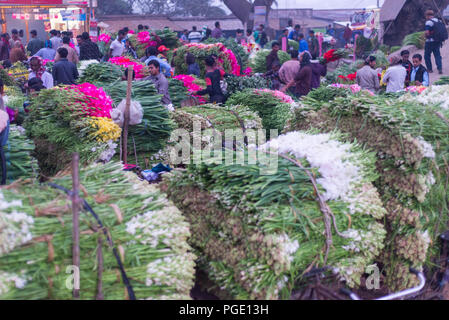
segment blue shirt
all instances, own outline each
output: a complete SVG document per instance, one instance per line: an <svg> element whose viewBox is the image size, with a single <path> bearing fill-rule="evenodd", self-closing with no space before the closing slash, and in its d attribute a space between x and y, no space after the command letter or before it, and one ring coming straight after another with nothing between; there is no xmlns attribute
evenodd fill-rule
<svg viewBox="0 0 449 320"><path fill-rule="evenodd" d="M165 61L156 57L157 56L150 56L145 62L145 63L147 66L150 61L154 60L158 61L160 65L160 71L167 77L171 77L171 66Z"/></svg>
<svg viewBox="0 0 449 320"><path fill-rule="evenodd" d="M423 73L423 81L422 85L427 87L428 85L429 87L429 75L427 71ZM413 67L412 69L410 81L413 82L414 82L416 78L416 74L419 68L419 65L417 68Z"/></svg>
<svg viewBox="0 0 449 320"><path fill-rule="evenodd" d="M299 44L299 53L301 53L305 51L309 51L309 47L307 41L303 39L302 39Z"/></svg>
<svg viewBox="0 0 449 320"><path fill-rule="evenodd" d="M288 38L288 39L293 40L297 41L296 40L298 39L299 35L299 33L294 30L290 32Z"/></svg>
<svg viewBox="0 0 449 320"><path fill-rule="evenodd" d="M50 60L54 60L56 55L56 50L49 48L42 48L44 49L40 49L34 56L37 56L42 58L43 59Z"/></svg>

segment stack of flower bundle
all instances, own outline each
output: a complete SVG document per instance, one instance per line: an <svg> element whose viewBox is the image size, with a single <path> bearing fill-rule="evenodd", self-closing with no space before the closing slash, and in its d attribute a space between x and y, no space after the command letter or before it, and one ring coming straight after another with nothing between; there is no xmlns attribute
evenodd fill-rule
<svg viewBox="0 0 449 320"><path fill-rule="evenodd" d="M448 206L449 142L448 111L438 105L422 105L414 99L390 99L386 97L376 97L363 92L351 96L334 88L336 94L334 100L324 95L322 100L317 99L318 95L303 99L303 108L295 110L295 118L286 131L318 129L322 132L329 132L337 129L346 134L347 141L356 141L377 154L377 170L380 176L375 184L382 196L383 203L388 211L386 224L390 232L388 242L390 246L385 252L384 262L387 284L391 290L399 290L415 285L417 279L408 273L409 267L421 269L425 266L432 268L439 254L438 245L430 246L431 243L437 244L439 235L447 229L449 219Z"/></svg>
<svg viewBox="0 0 449 320"><path fill-rule="evenodd" d="M33 142L26 138L25 129L15 125L11 125L10 128L8 143L4 148L7 161L7 181L12 182L19 179L23 179L35 177L37 175L38 169L37 161L31 156L34 150L34 146Z"/></svg>
<svg viewBox="0 0 449 320"><path fill-rule="evenodd" d="M195 43L191 43L175 49L175 55L173 60L177 75L187 74L187 65L185 59L187 53L193 54L197 60L201 70L201 78L203 78L205 74L205 59L210 55L214 54L218 57L217 62L217 66L223 69L226 73L240 76L242 70L235 55L232 50L228 49L224 44L220 43L209 44Z"/></svg>
<svg viewBox="0 0 449 320"><path fill-rule="evenodd" d="M121 137L121 128L112 121L110 113L112 109L112 100L102 89L90 84L86 83L81 85L75 85L63 88L59 87L48 90L43 90L30 101L29 114L24 124L28 137L34 140L36 146L33 156L38 160L41 173L46 176L51 176L64 169L70 164L72 152L79 152L81 163L86 164L97 160L108 161L114 156L117 145L115 142Z"/></svg>
<svg viewBox="0 0 449 320"><path fill-rule="evenodd" d="M173 120L177 129L176 134L165 149L153 155L152 160L162 161L168 163L173 166L189 164L192 159L191 153L183 155L182 158L172 157L173 144L178 144L181 135L188 134L189 138L186 142L185 137L181 138L182 143L187 143L192 146L191 151L197 151L206 152L212 149L222 151L222 145L233 146L234 138L240 144L244 145L247 130L259 130L263 129L261 120L257 114L246 107L242 106L220 106L209 104L193 107L185 107L177 110L171 114ZM201 142L198 144L194 143L197 141ZM193 150L196 148L200 150Z"/></svg>
<svg viewBox="0 0 449 320"><path fill-rule="evenodd" d="M331 267L339 279L345 280L350 287L359 287L361 277L383 248L386 232L381 221L386 213L378 194L371 182L377 179L374 155L353 144L339 142L342 137L335 134L316 134L300 132L293 132L273 140L256 150L248 148L246 156L252 159L251 152L258 153L253 163L237 164L205 162L197 166L190 166L186 172L174 172L160 186L190 221L192 234L191 244L198 252L200 266L218 286L236 299L289 299L293 290L298 289L297 281L315 267Z"/></svg>
<svg viewBox="0 0 449 320"><path fill-rule="evenodd" d="M269 55L271 51L269 50L259 50L251 60L250 58L250 65L254 72L257 73L265 73L271 70L267 70L266 63L266 59L268 55ZM291 56L287 53L283 51L279 50L281 51L278 51L278 56L281 63L282 64L291 59Z"/></svg>
<svg viewBox="0 0 449 320"><path fill-rule="evenodd" d="M287 122L291 116L291 108L296 104L291 97L279 91L275 91L267 89L248 89L237 93L236 93L229 98L226 105L241 105L249 107L252 111L257 112L262 119L264 129L268 130L272 129L276 129L280 132L284 129Z"/></svg>
<svg viewBox="0 0 449 320"><path fill-rule="evenodd" d="M100 228L99 223L90 212L82 212L80 222L80 298L86 300L103 299L110 300L123 300L132 298L132 291L137 299L189 299L189 293L194 284L195 258L187 241L190 236L189 226L179 211L154 187L139 181L134 174L123 172L120 163L110 163L106 165L96 164L81 170L80 181L83 191L82 195L102 222L105 229ZM73 274L72 268L72 224L71 203L65 192L43 185L18 182L6 189L0 189L0 295L0 299L57 299L72 299ZM50 182L71 190L71 175L61 174ZM126 278L120 274L119 259L122 263ZM128 290L124 283L127 277L132 290ZM109 235L111 242L105 238L104 230Z"/></svg>
<svg viewBox="0 0 449 320"><path fill-rule="evenodd" d="M124 73L122 69L118 65L110 63L94 63L87 66L83 72L83 73L79 80L79 83L89 83L100 86L109 84L116 81L121 79Z"/></svg>
<svg viewBox="0 0 449 320"><path fill-rule="evenodd" d="M170 119L169 112L161 103L161 97L158 93L154 85L151 81L140 81L133 82L131 99L141 104L143 111L143 118L141 123L136 125L130 126L129 130L128 147L129 154L134 154L134 149L139 153L154 153L164 148L169 137L170 137L173 127L172 121ZM127 86L127 82L119 81L104 88L111 97L116 105L120 104L126 98Z"/></svg>

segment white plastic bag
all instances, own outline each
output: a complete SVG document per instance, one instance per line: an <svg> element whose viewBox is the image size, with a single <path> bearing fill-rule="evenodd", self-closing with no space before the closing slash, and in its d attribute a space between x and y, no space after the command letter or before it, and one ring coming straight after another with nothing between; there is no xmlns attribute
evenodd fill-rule
<svg viewBox="0 0 449 320"><path fill-rule="evenodd" d="M141 123L143 118L143 109L140 103L137 101L132 100L130 106L130 120L129 125L136 125ZM111 111L111 116L113 121L121 127L125 126L124 125L124 117L126 106L126 99L124 99L117 107Z"/></svg>

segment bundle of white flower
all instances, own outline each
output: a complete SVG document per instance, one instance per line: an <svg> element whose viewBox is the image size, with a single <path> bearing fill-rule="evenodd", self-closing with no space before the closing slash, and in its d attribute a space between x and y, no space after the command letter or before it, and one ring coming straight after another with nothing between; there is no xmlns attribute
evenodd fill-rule
<svg viewBox="0 0 449 320"><path fill-rule="evenodd" d="M376 180L374 155L354 144L342 143L339 134L312 134L301 132L293 132L273 140L259 148L258 161L253 164L205 164L190 167L188 171L173 174L163 189L190 221L192 230L192 246L196 248L201 256L200 266L208 272L210 278L235 298L244 299L288 299L302 274L309 271L314 267L331 267L350 287L358 287L362 276L382 250L386 232L381 222L386 212L372 181Z"/></svg>
<svg viewBox="0 0 449 320"><path fill-rule="evenodd" d="M386 283L390 290L395 291L402 290L418 284L419 280L407 270L411 267L422 270L425 265L430 270L435 267L439 257L438 236L448 228L449 216L440 212L447 212L447 197L449 135L448 124L449 114L447 94L448 86L430 87L420 95L407 94L400 98L384 96L371 96L363 93L353 96L343 96L322 90L322 95L328 99L313 99L309 97L303 99L303 108L295 111L295 115L286 131L307 130L319 130L323 132L342 131L345 141L356 141L369 150L376 153L376 171L379 176L375 183L382 198L383 203L388 212L385 224L388 230L388 246L384 253L383 262L387 276ZM428 235L414 238L410 234ZM429 245L427 237L434 245ZM407 255L403 249L407 248Z"/></svg>
<svg viewBox="0 0 449 320"><path fill-rule="evenodd" d="M84 71L86 70L89 65L94 64L98 64L99 62L100 61L94 59L92 60L84 60L80 61L78 69L79 74L80 78L82 76Z"/></svg>
<svg viewBox="0 0 449 320"><path fill-rule="evenodd" d="M428 88L418 95L414 94L407 94L400 98L404 101L415 101L420 103L424 105L438 105L445 110L449 110L449 85L443 85L439 86L432 86Z"/></svg>
<svg viewBox="0 0 449 320"><path fill-rule="evenodd" d="M137 299L190 299L190 291L194 285L195 259L187 240L190 236L189 225L178 210L157 190L128 173L123 173L120 163L112 163L105 165L95 165L82 170L80 178L84 197L102 221L116 249ZM46 186L23 183L0 191L0 299L71 299L72 295L69 284L72 261L71 236L72 223L71 205L65 193ZM82 299L93 299L101 294L106 300L130 298L121 278L118 261L97 222L89 212L82 212L80 219L80 291ZM70 176L60 176L51 181L70 190ZM102 291L98 291L98 283L102 283Z"/></svg>

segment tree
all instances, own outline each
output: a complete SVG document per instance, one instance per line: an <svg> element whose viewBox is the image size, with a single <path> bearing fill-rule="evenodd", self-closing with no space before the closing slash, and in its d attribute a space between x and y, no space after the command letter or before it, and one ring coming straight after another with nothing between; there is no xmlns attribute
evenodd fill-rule
<svg viewBox="0 0 449 320"><path fill-rule="evenodd" d="M98 0L98 14L103 15L121 15L132 14L133 10L132 3L128 1L122 0Z"/></svg>
<svg viewBox="0 0 449 320"><path fill-rule="evenodd" d="M274 0L222 0L224 3L238 19L250 29L254 29L254 18L250 18L251 13L254 13L254 8L257 6L266 6L267 14L265 18L265 24L269 29L269 16L271 9L272 5L277 2Z"/></svg>

